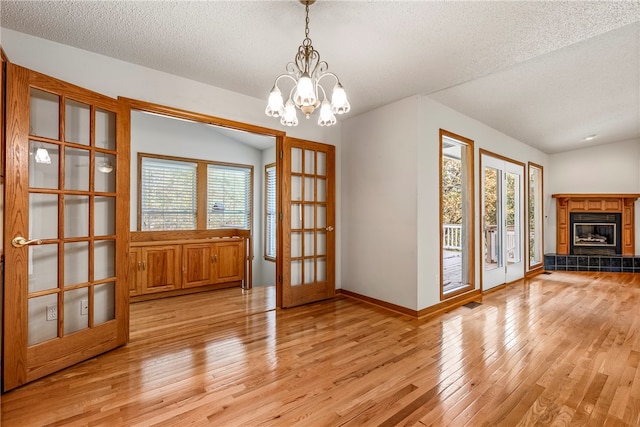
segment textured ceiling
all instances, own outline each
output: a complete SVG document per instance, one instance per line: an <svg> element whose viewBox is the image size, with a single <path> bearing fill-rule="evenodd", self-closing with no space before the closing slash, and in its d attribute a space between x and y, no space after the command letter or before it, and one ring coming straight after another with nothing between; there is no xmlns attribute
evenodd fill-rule
<svg viewBox="0 0 640 427"><path fill-rule="evenodd" d="M342 81L353 107L347 118L411 95L429 94L438 101L491 126L515 138L550 153L597 144L640 138L640 1L540 1L530 2L332 1L318 0L310 9L310 36L315 47ZM266 100L274 78L285 71L284 65L292 59L304 36L304 7L296 1L146 1L0 1L0 26L153 68ZM598 134L593 141L583 142L584 136Z"/></svg>

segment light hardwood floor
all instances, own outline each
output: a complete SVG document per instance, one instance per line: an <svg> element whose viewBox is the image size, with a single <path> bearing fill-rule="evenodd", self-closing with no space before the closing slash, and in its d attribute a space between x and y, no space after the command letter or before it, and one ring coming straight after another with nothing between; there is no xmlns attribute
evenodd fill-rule
<svg viewBox="0 0 640 427"><path fill-rule="evenodd" d="M477 308L461 307L432 318L417 320L344 297L297 308L264 312L264 287L241 296L239 289L132 304L130 344L2 395L2 426L185 426L189 425L240 426L271 425L284 426L393 425L428 426L605 426L639 426L640 418L640 274L555 272L523 280L485 296Z"/></svg>

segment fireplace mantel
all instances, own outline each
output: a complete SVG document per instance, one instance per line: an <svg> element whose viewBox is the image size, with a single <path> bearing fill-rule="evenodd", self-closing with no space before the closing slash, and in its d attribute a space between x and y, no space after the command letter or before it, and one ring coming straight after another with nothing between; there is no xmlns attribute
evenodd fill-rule
<svg viewBox="0 0 640 427"><path fill-rule="evenodd" d="M556 253L560 255L568 255L570 251L570 214L574 212L595 212L620 213L622 216L622 255L627 255L631 256L635 255L634 204L637 199L640 198L640 194L555 194L551 196L557 200L557 224Z"/></svg>

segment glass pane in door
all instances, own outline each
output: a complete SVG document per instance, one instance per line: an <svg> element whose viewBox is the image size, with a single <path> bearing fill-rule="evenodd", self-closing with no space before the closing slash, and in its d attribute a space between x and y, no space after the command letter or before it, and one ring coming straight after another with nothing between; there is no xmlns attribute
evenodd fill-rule
<svg viewBox="0 0 640 427"><path fill-rule="evenodd" d="M529 268L542 264L542 227L543 214L542 201L542 167L538 167L537 165L529 164L529 196L528 213L529 235Z"/></svg>
<svg viewBox="0 0 640 427"><path fill-rule="evenodd" d="M41 343L48 340L58 337L58 319L57 315L59 307L58 304L58 294L55 293L29 299L28 306L29 319L28 330L28 345L30 346Z"/></svg>
<svg viewBox="0 0 640 427"><path fill-rule="evenodd" d="M88 288L81 288L73 290L64 291L64 331L65 335L87 328L89 324L88 307L89 296L88 295Z"/></svg>
<svg viewBox="0 0 640 427"><path fill-rule="evenodd" d="M46 244L44 245L36 245L28 247L29 259L28 288L29 294L40 291L56 289L58 286L58 244Z"/></svg>
<svg viewBox="0 0 640 427"><path fill-rule="evenodd" d="M30 188L58 189L59 171L58 167L59 163L59 145L35 141L30 141L29 154L29 184Z"/></svg>
<svg viewBox="0 0 640 427"><path fill-rule="evenodd" d="M30 114L29 131L29 135L57 140L59 139L59 122L60 96L31 87L30 92Z"/></svg>
<svg viewBox="0 0 640 427"><path fill-rule="evenodd" d="M508 263L516 263L521 261L519 238L520 234L520 212L519 207L520 203L519 198L520 176L507 171L506 176L506 254Z"/></svg>
<svg viewBox="0 0 640 427"><path fill-rule="evenodd" d="M94 325L98 325L109 321L115 319L115 283L110 282L94 286L94 291Z"/></svg>
<svg viewBox="0 0 640 427"><path fill-rule="evenodd" d="M90 141L90 106L73 100L67 99L65 103L65 141L85 145L89 145Z"/></svg>
<svg viewBox="0 0 640 427"><path fill-rule="evenodd" d="M116 150L116 126L115 113L98 109L96 109L95 118L95 147L111 150Z"/></svg>
<svg viewBox="0 0 640 427"><path fill-rule="evenodd" d="M502 266L501 245L500 228L498 226L501 215L500 207L501 181L501 171L491 167L484 167L484 187L483 225L483 249L485 270L493 270Z"/></svg>

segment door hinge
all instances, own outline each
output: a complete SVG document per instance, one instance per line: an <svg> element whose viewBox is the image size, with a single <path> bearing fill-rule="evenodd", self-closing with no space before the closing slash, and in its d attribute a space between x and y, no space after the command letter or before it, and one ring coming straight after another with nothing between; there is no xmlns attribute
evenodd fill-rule
<svg viewBox="0 0 640 427"><path fill-rule="evenodd" d="M280 151L279 155L280 159L283 159L283 151Z"/></svg>
<svg viewBox="0 0 640 427"><path fill-rule="evenodd" d="M279 220L282 221L283 221L283 214L281 211L279 214Z"/></svg>
<svg viewBox="0 0 640 427"><path fill-rule="evenodd" d="M281 285L282 283L283 279L282 281L282 276L279 276L278 280Z"/></svg>

